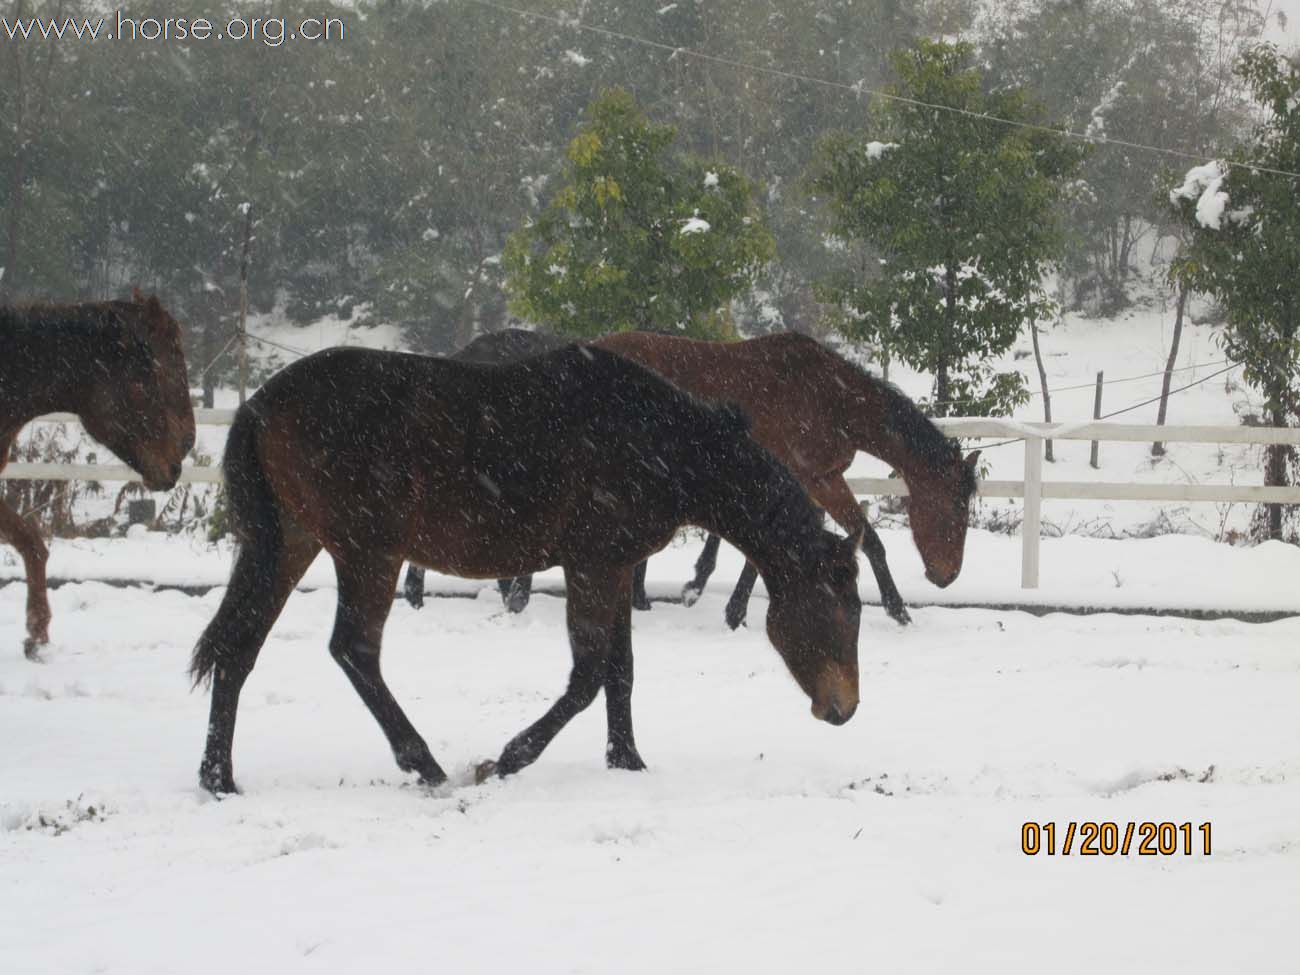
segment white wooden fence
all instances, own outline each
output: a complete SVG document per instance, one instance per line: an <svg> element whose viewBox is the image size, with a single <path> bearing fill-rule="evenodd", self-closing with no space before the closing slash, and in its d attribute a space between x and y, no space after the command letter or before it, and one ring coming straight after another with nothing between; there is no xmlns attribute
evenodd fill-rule
<svg viewBox="0 0 1300 975"><path fill-rule="evenodd" d="M1183 501L1188 502L1239 502L1300 504L1300 487L1274 487L1233 485L1147 484L1133 482L1043 481L1043 443L1044 439L1126 442L1277 444L1300 445L1300 429L1235 426L1164 426L1119 424L1091 421L1073 424L1048 424L984 418L946 418L935 421L944 432L963 439L1024 438L1024 480L986 480L979 483L980 496L1023 499L1022 588L1038 587L1042 499ZM0 472L0 479L135 481L139 476L126 465L13 463ZM908 491L902 479L850 478L848 483L857 495L907 495ZM220 483L220 467L189 466L182 472L182 482ZM202 425L230 425L235 410L195 410L196 422ZM49 414L41 421L77 422L72 414Z"/></svg>

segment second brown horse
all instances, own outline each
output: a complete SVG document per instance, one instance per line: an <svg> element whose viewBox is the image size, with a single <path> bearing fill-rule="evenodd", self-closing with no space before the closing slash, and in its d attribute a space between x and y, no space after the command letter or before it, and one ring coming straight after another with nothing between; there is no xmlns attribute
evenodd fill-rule
<svg viewBox="0 0 1300 975"><path fill-rule="evenodd" d="M753 436L796 476L812 498L851 535L860 536L887 614L902 624L910 619L888 567L884 546L864 515L844 476L858 451L872 455L899 471L909 490L908 519L929 580L940 588L951 584L961 571L971 500L975 492L978 450L966 457L902 392L803 334L784 333L733 343L708 342L644 332L627 332L606 336L592 343L648 367L683 389L709 401L735 403L753 419ZM554 348L563 341L550 335L513 329L482 335L454 357L463 361L508 362ZM743 621L756 573L748 564L727 606L726 621L734 628ZM714 564L718 540L712 536L697 566L697 576L682 592L688 603L699 594ZM528 580L515 580L502 588L511 609L516 611L527 603ZM413 567L407 578L406 598L418 605L423 593L423 575Z"/></svg>

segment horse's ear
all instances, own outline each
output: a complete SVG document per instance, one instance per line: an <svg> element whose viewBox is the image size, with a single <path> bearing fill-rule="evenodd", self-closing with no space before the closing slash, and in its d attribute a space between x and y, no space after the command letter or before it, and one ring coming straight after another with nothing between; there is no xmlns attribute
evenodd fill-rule
<svg viewBox="0 0 1300 975"><path fill-rule="evenodd" d="M973 470L976 470L981 451L980 450L976 450L965 457L965 464Z"/></svg>
<svg viewBox="0 0 1300 975"><path fill-rule="evenodd" d="M144 304L146 299L138 286L132 288L132 299L135 304Z"/></svg>

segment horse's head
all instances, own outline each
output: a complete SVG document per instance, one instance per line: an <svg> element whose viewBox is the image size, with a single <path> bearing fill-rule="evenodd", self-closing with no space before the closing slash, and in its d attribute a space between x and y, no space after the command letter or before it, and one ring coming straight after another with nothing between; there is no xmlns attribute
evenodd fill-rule
<svg viewBox="0 0 1300 975"><path fill-rule="evenodd" d="M913 538L923 560L927 579L940 588L950 585L961 571L971 503L977 485L976 472L979 450L964 458L954 443L949 455L923 478L909 478L908 512Z"/></svg>
<svg viewBox="0 0 1300 975"><path fill-rule="evenodd" d="M817 544L818 555L810 572L797 579L784 580L770 588L770 603L766 622L768 636L784 660L792 676L812 701L812 713L817 718L839 726L853 716L859 701L859 685L857 653L861 605L857 587L857 551L861 536L844 540L820 530Z"/></svg>
<svg viewBox="0 0 1300 975"><path fill-rule="evenodd" d="M81 417L87 432L136 469L149 490L170 490L181 474L181 462L195 442L195 426L179 326L154 296L144 297L137 289L131 302L116 305L124 312L104 354L91 365Z"/></svg>

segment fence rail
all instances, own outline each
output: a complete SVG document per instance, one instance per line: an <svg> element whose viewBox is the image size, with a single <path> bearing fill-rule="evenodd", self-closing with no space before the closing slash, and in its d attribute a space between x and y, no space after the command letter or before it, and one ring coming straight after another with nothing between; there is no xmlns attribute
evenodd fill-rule
<svg viewBox="0 0 1300 975"><path fill-rule="evenodd" d="M1042 500L1046 499L1167 501L1174 502L1240 502L1300 504L1300 487L1270 487L1251 485L1154 484L1131 482L1043 481L1043 440L1191 443L1276 444L1300 446L1300 428L1113 424L1091 420L1081 423L1032 423L990 418L943 418L935 422L947 435L969 439L1024 438L1025 474L1023 480L987 480L979 483L980 496L1023 499L1022 588L1038 587ZM0 472L0 479L135 481L139 476L126 465L13 463ZM848 485L858 495L907 495L907 485L899 478L849 478ZM221 479L220 467L186 466L180 481L194 483L218 483ZM195 410L196 422L202 425L230 425L236 412L228 409ZM77 422L73 414L48 414L41 421Z"/></svg>

